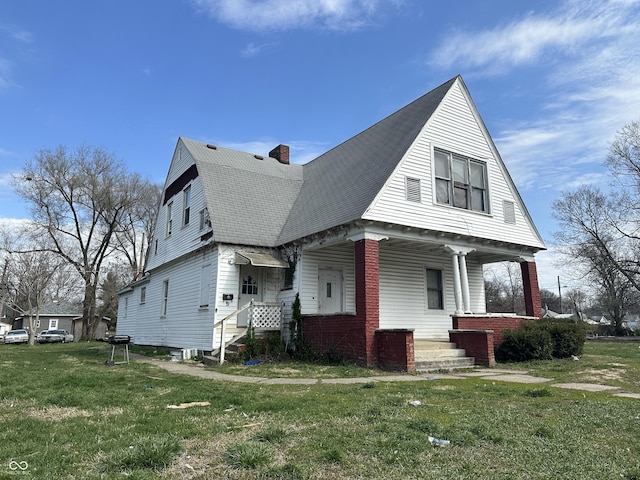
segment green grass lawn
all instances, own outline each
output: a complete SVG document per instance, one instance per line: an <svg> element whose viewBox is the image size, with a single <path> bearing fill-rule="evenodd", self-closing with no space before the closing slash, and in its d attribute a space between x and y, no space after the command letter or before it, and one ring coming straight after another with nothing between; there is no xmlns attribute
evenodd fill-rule
<svg viewBox="0 0 640 480"><path fill-rule="evenodd" d="M347 385L268 385L222 382L169 373L150 364L134 361L128 365L104 366L110 352L107 345L95 343L80 343L64 345L0 346L0 479L32 478L41 479L427 479L640 479L640 400L555 388L545 384L527 385L477 379L381 382ZM545 362L506 366L565 381L599 381L639 393L640 350L637 344L589 344L579 361ZM292 365L267 366L263 369L304 369L305 376L336 376L338 371ZM451 441L445 448L430 445L429 436ZM166 407L190 402L206 402L180 409ZM248 371L248 375L259 375L259 368ZM420 400L421 406L410 406L412 400Z"/></svg>

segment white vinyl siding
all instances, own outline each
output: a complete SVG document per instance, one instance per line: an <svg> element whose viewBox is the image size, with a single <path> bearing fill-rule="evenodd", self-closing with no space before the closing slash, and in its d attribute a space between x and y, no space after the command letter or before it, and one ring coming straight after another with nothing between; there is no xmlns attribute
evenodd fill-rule
<svg viewBox="0 0 640 480"><path fill-rule="evenodd" d="M136 344L164 346L175 348L195 348L211 352L213 344L213 316L210 309L198 308L201 293L200 288L201 276L193 273L202 271L203 265L210 265L211 273L211 285L215 285L218 265L217 250L213 249L199 256L188 257L185 261L161 267L150 273L149 281L143 285L146 287L146 304L140 305L136 302L129 302L129 316L125 319L119 319L117 326L117 334L130 335ZM165 280L169 281L169 293L166 316L160 315L163 298L163 289ZM123 311L123 297L138 298L140 285L130 293L123 294L119 303L119 316ZM215 298L215 291L212 290L210 298Z"/></svg>
<svg viewBox="0 0 640 480"><path fill-rule="evenodd" d="M498 160L479 118L474 115L474 111L461 86L455 84L417 138L370 208L363 215L363 219L392 223L436 231L473 236L518 244L540 247L544 246L527 217L507 172ZM452 152L486 163L488 203L491 207L490 214L455 208L439 204L435 200L436 177L432 163L434 152L437 148L447 152ZM406 202L406 177L421 179L422 203ZM504 223L503 203L506 199L514 204L515 224ZM434 201L424 201L428 198Z"/></svg>
<svg viewBox="0 0 640 480"><path fill-rule="evenodd" d="M209 306L210 291L211 271L211 263L203 266L201 270L200 281L200 301L199 306L202 308Z"/></svg>
<svg viewBox="0 0 640 480"><path fill-rule="evenodd" d="M300 295L302 314L313 314L318 313L318 278L320 269L332 269L342 272L343 306L345 312L355 313L355 276L353 243L345 247L331 247L315 251L304 252L300 261L302 288Z"/></svg>
<svg viewBox="0 0 640 480"><path fill-rule="evenodd" d="M392 248L381 245L380 252L380 328L413 328L415 338L431 338L446 339L452 326L451 316L455 310L455 301L453 293L453 280L451 256L424 253L419 250ZM485 312L482 276L482 266L468 255L467 260L472 308L476 313ZM436 270L442 272L443 309L428 309L427 292L427 269Z"/></svg>

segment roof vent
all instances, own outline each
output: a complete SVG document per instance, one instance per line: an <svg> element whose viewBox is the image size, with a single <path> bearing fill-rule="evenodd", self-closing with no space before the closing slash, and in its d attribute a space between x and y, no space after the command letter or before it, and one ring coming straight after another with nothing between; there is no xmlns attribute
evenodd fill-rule
<svg viewBox="0 0 640 480"><path fill-rule="evenodd" d="M207 144L206 147L210 149L217 150L217 146L211 144Z"/></svg>
<svg viewBox="0 0 640 480"><path fill-rule="evenodd" d="M263 160L265 158L262 156L258 155L254 155L254 159L255 158L259 160Z"/></svg>
<svg viewBox="0 0 640 480"><path fill-rule="evenodd" d="M289 165L289 146L281 144L269 152L269 157L277 159L280 163Z"/></svg>

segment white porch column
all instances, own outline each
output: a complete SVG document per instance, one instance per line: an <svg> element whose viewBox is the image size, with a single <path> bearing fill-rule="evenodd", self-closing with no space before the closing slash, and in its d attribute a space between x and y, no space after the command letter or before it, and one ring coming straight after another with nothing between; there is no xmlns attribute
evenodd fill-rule
<svg viewBox="0 0 640 480"><path fill-rule="evenodd" d="M470 293L466 260L466 255L475 250L467 247L459 247L451 245L445 245L445 248L452 253L452 261L454 292L456 308L455 314L459 315L463 313L472 313L470 303Z"/></svg>
<svg viewBox="0 0 640 480"><path fill-rule="evenodd" d="M452 264L453 276L454 292L455 304L456 308L455 313L458 314L462 314L463 312L462 308L463 300L461 283L459 263L458 253L454 253L452 256Z"/></svg>
<svg viewBox="0 0 640 480"><path fill-rule="evenodd" d="M459 255L461 282L463 303L464 313L472 313L470 305L470 296L468 276L466 261L466 252L461 252Z"/></svg>

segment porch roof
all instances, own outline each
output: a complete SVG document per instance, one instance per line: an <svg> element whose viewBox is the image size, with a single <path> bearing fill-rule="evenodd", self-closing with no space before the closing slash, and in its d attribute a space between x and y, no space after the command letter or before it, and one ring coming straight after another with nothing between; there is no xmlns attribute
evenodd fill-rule
<svg viewBox="0 0 640 480"><path fill-rule="evenodd" d="M245 265L249 264L255 266L278 268L289 268L289 264L270 254L261 252L261 253L241 251L235 251L235 264Z"/></svg>

